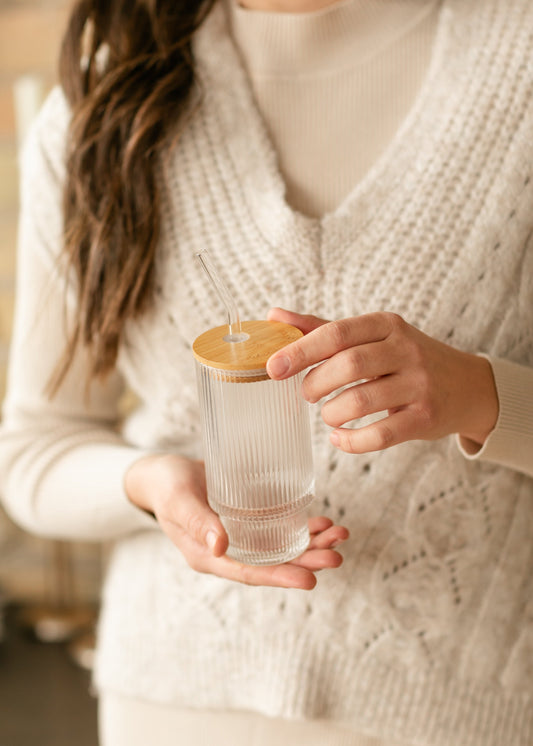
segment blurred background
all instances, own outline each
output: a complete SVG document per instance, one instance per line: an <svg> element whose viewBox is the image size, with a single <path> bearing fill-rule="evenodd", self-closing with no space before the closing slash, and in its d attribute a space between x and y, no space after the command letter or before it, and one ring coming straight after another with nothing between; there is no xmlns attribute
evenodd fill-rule
<svg viewBox="0 0 533 746"><path fill-rule="evenodd" d="M29 746L38 743L44 746L96 746L96 704L90 690L94 629L105 550L95 545L58 542L31 537L16 528L0 507L0 746ZM57 62L60 43L70 5L69 0L0 0L0 400L4 397L14 299L18 202L18 153L28 126L47 93L57 81Z"/></svg>

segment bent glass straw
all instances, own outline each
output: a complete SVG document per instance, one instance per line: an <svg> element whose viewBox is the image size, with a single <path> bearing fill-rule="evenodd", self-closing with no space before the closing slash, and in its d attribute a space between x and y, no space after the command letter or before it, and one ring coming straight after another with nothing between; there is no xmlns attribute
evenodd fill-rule
<svg viewBox="0 0 533 746"><path fill-rule="evenodd" d="M226 310L228 318L229 333L224 341L235 342L246 340L248 336L242 332L241 323L237 306L235 301L217 270L207 250L204 249L196 254L196 255Z"/></svg>

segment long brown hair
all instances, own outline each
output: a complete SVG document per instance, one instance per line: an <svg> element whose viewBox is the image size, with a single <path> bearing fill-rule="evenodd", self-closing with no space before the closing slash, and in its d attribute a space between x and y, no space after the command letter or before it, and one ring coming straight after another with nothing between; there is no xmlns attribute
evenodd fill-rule
<svg viewBox="0 0 533 746"><path fill-rule="evenodd" d="M50 384L52 393L59 386L71 363L78 345L89 349L89 378L106 375L116 361L119 342L126 320L141 313L151 301L154 281L154 259L159 230L159 194L155 170L159 150L185 108L195 80L191 38L206 16L215 0L78 0L73 8L63 42L60 59L60 80L72 110L67 157L67 175L64 193L64 250L77 279L78 307L65 353Z"/></svg>

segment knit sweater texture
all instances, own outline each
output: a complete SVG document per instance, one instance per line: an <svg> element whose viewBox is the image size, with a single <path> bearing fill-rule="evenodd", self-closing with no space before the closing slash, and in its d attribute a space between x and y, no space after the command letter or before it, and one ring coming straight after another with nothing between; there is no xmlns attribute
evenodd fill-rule
<svg viewBox="0 0 533 746"><path fill-rule="evenodd" d="M427 333L460 348L490 354L496 369L517 370L515 380L529 380L526 366L533 366L533 179L533 73L530 62L533 10L528 0L444 0L428 75L400 130L369 172L337 208L319 219L302 215L287 205L275 153L253 99L247 76L226 30L224 14L216 7L195 39L204 97L192 110L176 147L161 160L162 220L155 304L141 319L129 322L119 355L118 370L104 386L93 385L93 405L87 411L79 382L85 365L81 352L63 388L50 405L40 391L18 397L16 386L5 404L1 470L3 499L21 523L50 535L116 538L105 584L95 679L99 688L183 707L250 710L290 718L329 718L381 739L434 746L529 746L533 741L533 481L525 473L493 463L488 443L480 459L467 460L452 437L433 442L415 441L363 457L339 453L330 445L318 406L311 409L317 491L314 509L351 528L343 568L323 574L313 593L246 587L192 572L170 541L139 511L130 506L118 485L128 465L146 450L169 449L200 457L198 407L190 343L205 329L219 324L224 312L216 297L209 297L194 253L207 247L237 300L243 318L262 318L272 304L333 319L383 309L397 312ZM64 177L63 152L68 111L60 91L53 92L27 148L19 282L31 271L41 290L17 317L12 367L24 380L25 339L41 326L39 357L44 381L61 347L62 307L46 301L63 287L57 256L61 243L60 188ZM135 391L142 404L119 434L114 431L122 379ZM63 458L67 451L71 470L77 458L79 479L51 522L53 494L64 494ZM512 431L515 390L505 397L504 426ZM90 496L83 485L88 462L92 465ZM533 408L530 394L524 392L519 406ZM37 423L34 411L49 410Z"/></svg>

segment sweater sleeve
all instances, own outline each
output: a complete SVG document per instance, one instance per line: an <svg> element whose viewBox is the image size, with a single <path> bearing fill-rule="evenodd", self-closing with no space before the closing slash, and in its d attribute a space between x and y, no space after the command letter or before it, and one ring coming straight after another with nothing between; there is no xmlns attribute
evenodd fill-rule
<svg viewBox="0 0 533 746"><path fill-rule="evenodd" d="M458 445L464 456L469 459L478 459L506 466L524 473L533 476L533 368L496 358L489 358L493 371L499 402L499 415L495 428L488 437L482 447L467 439L457 436Z"/></svg>
<svg viewBox="0 0 533 746"><path fill-rule="evenodd" d="M125 443L118 433L119 409L118 404L123 386L118 372L113 372L104 383L93 383L86 392L87 353L80 351L57 394L51 400L45 392L45 387L65 347L67 318L74 299L65 294L64 274L57 268L62 238L62 185L64 177L63 157L69 114L62 92L56 88L45 103L28 138L21 161L21 202L18 243L15 317L10 356L7 391L0 430L0 493L5 509L12 519L27 530L44 536L76 540L108 540L128 532L155 526L155 522L128 501L123 485L125 470L144 453Z"/></svg>

